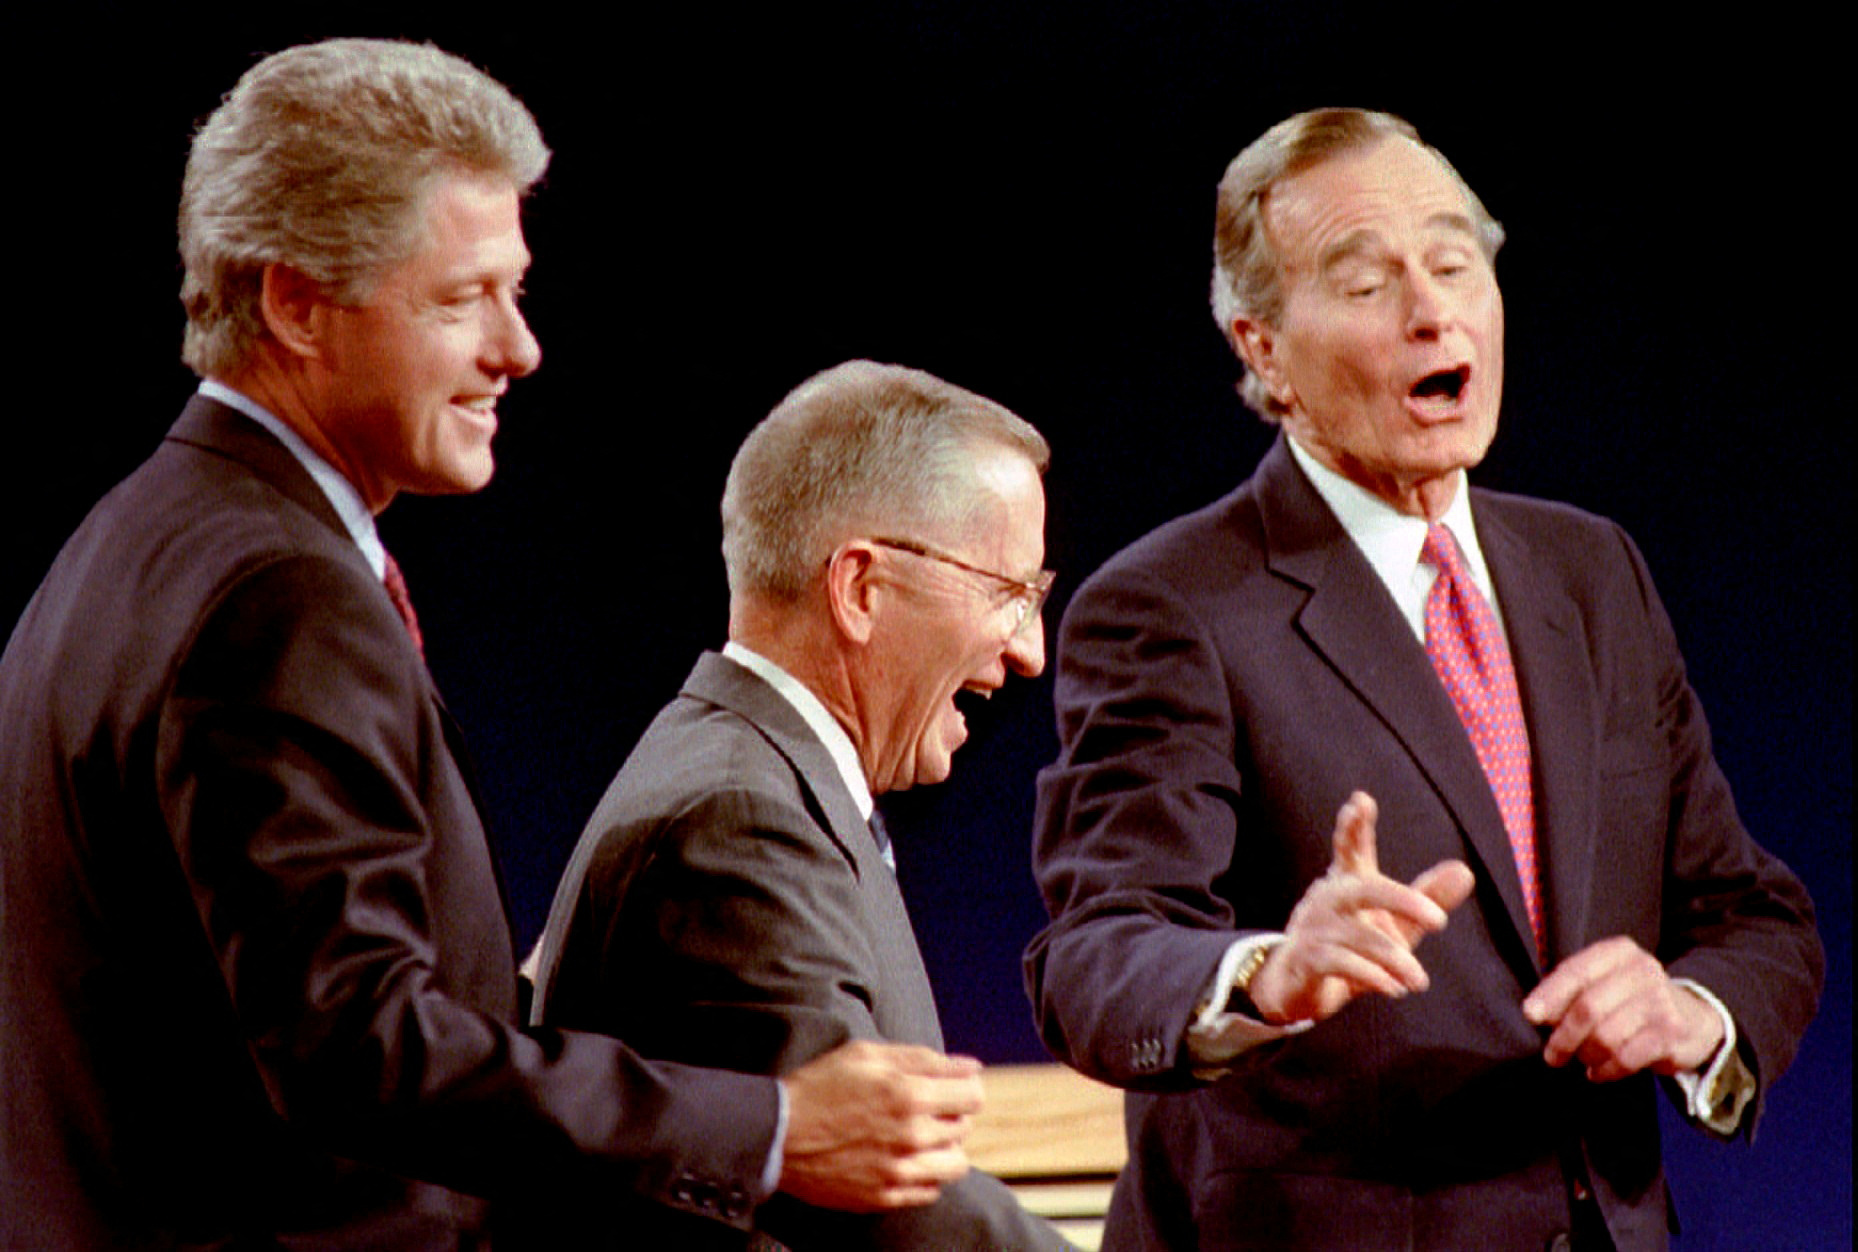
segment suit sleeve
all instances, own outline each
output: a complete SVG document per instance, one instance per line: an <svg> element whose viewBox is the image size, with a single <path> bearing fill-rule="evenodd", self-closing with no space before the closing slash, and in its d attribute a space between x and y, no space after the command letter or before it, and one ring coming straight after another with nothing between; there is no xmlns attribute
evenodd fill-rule
<svg viewBox="0 0 1858 1252"><path fill-rule="evenodd" d="M779 1094L768 1080L646 1062L612 1039L548 1031L526 1036L511 1024L515 985L488 852L467 797L468 830L444 829L429 807L436 771L455 772L423 670L384 596L340 561L294 556L243 574L209 610L180 664L158 726L157 792L242 1029L277 1113L332 1152L474 1194L528 1196L532 1187L616 1188L746 1225L772 1144ZM475 995L457 983L506 980L508 995ZM484 977L458 979L457 948L468 949L466 973Z"/></svg>
<svg viewBox="0 0 1858 1252"><path fill-rule="evenodd" d="M1693 979L1719 997L1735 1022L1741 1052L1764 1090L1786 1069L1815 1011L1824 974L1824 955L1807 890L1787 866L1761 848L1742 825L1726 780L1713 754L1709 729L1696 693L1689 684L1674 632L1638 551L1623 531L1613 528L1632 582L1629 594L1642 613L1639 624L1649 640L1655 671L1649 684L1655 704L1654 725L1664 753L1655 758L1668 770L1665 877L1656 952L1673 976ZM1645 758L1628 750L1603 753L1602 770L1623 773ZM1602 834L1634 823L1631 813L1601 812ZM1751 1133L1760 1110L1742 1123ZM1630 743L1606 733L1607 745Z"/></svg>
<svg viewBox="0 0 1858 1252"><path fill-rule="evenodd" d="M882 974L864 927L857 871L848 855L808 814L784 798L746 789L704 793L646 837L648 863L626 882L622 897L603 896L600 883L617 881L594 869L574 929L601 934L604 1026L623 1029L647 1053L753 1072L783 1074L849 1039L882 1039L873 1008ZM778 1195L761 1211L759 1226L794 1249L1035 1250L1067 1246L1046 1223L1028 1214L998 1179L972 1172L928 1206L870 1215L829 1212ZM568 967L578 956L571 941L563 957L562 980L586 974Z"/></svg>
<svg viewBox="0 0 1858 1252"><path fill-rule="evenodd" d="M1086 584L1064 615L1055 698L1061 748L1058 760L1040 775L1033 864L1052 922L1033 942L1025 958L1028 987L1043 1036L1053 1053L1090 1075L1127 1088L1170 1090L1195 1085L1184 1036L1232 939L1247 928L1220 886L1240 847L1234 711L1223 666L1208 629L1170 586L1140 571L1110 567Z"/></svg>

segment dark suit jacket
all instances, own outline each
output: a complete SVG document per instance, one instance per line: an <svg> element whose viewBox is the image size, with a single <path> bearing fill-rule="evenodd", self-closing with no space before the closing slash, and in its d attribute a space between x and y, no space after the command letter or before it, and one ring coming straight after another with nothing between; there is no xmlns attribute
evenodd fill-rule
<svg viewBox="0 0 1858 1252"><path fill-rule="evenodd" d="M851 1038L943 1046L933 997L898 886L824 746L786 700L752 672L717 654L706 654L639 743L595 812L564 876L545 934L536 1003L550 1025L620 1034L646 1055L765 1073L783 1073ZM802 1252L873 1248L952 1252L968 1249L1042 1249L1063 1246L1051 1228L1026 1214L997 1179L972 1173L930 1206L871 1217L831 1213L777 1197L758 1213L759 1228Z"/></svg>
<svg viewBox="0 0 1858 1252"><path fill-rule="evenodd" d="M0 663L0 1075L0 1242L8 1249L219 1247L451 1248L482 1238L487 1197L576 1184L631 1191L679 1207L733 1207L740 1225L771 1144L777 1101L770 1082L646 1064L609 1038L519 1033L511 936L455 729L386 594L318 488L285 448L245 416L196 397L154 456L99 504L56 560Z"/></svg>
<svg viewBox="0 0 1858 1252"><path fill-rule="evenodd" d="M1053 920L1027 953L1028 983L1048 1046L1083 1071L1127 1087L1132 1161L1115 1194L1107 1248L1538 1248L1568 1223L1567 1177L1588 1175L1621 1248L1663 1247L1667 1217L1651 1076L1600 1086L1539 1061L1544 1038L1518 1006L1541 976L1501 818L1469 742L1412 629L1280 441L1248 483L1215 505L1163 527L1112 560L1080 590L1063 621L1056 697L1062 754L1041 777L1035 868ZM1669 626L1637 551L1615 526L1565 507L1473 490L1472 507L1512 644L1532 747L1551 963L1607 936L1627 935L1726 1002L1744 1055L1766 1085L1785 1068L1815 1006L1823 962L1804 888L1741 827ZM1305 888L1328 867L1335 811L1357 787L1378 799L1380 866L1401 881L1444 858L1465 858L1478 877L1474 896L1420 951L1432 989L1400 1001L1367 996L1306 1033L1246 1053L1224 1079L1204 1085L1192 1077L1183 1034L1234 931L1282 928Z"/></svg>

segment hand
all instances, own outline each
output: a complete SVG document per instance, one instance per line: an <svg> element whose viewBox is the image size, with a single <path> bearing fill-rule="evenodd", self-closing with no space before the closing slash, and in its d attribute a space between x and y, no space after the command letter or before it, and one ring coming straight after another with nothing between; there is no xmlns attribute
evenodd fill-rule
<svg viewBox="0 0 1858 1252"><path fill-rule="evenodd" d="M1455 860L1438 863L1406 885L1379 873L1375 846L1377 805L1370 795L1355 791L1338 812L1333 839L1333 860L1326 875L1311 885L1293 911L1284 936L1251 981L1250 998L1267 1020L1275 1023L1328 1018L1359 994L1374 993L1397 997L1428 987L1428 977L1412 950L1423 936L1445 927L1448 913L1468 897L1475 882L1468 866Z"/></svg>
<svg viewBox="0 0 1858 1252"><path fill-rule="evenodd" d="M963 1145L971 1117L983 1104L979 1062L967 1057L948 1057L924 1047L852 1042L812 1061L782 1079L790 1102L779 1189L813 1205L858 1212L926 1204L936 1199L941 1187L962 1177L969 1168Z"/></svg>
<svg viewBox="0 0 1858 1252"><path fill-rule="evenodd" d="M1716 1011L1700 998L1672 981L1659 961L1624 935L1603 940L1562 961L1522 1002L1524 1014L1536 1025L1554 1027L1543 1053L1548 1065L1558 1067L1578 1058L1593 1082L1611 1082L1647 1069L1666 1075L1699 1068L1711 1057L1723 1039L1722 1022Z"/></svg>

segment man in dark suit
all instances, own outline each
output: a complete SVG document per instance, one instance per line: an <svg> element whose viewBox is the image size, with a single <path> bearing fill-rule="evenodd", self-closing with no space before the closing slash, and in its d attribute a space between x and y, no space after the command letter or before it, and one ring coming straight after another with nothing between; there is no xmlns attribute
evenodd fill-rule
<svg viewBox="0 0 1858 1252"><path fill-rule="evenodd" d="M776 1183L810 1199L865 1208L926 1201L962 1170L961 1125L980 1097L976 1069L920 1049L849 1048L780 1082L644 1061L613 1038L520 1030L510 935L458 735L427 674L403 580L379 543L373 517L400 492L471 492L490 479L497 399L540 358L516 300L528 261L518 204L549 158L532 118L500 84L433 47L348 39L288 50L254 66L195 137L181 208L187 361L206 381L154 456L98 505L59 556L0 659L0 1243L9 1249L240 1247L444 1249L487 1246L496 1200L529 1202L578 1188L638 1196L647 1215L694 1214L711 1233L744 1227Z"/></svg>
<svg viewBox="0 0 1858 1252"><path fill-rule="evenodd" d="M723 502L723 545L731 590L730 639L722 654L706 654L630 756L590 821L557 895L538 955L537 1013L548 1024L618 1034L647 1055L776 1075L851 1039L885 1039L942 1047L936 1008L872 802L876 793L942 781L967 730L958 694L991 695L1012 671L1032 677L1044 667L1039 612L1052 577L1042 570L1046 444L1034 429L999 405L916 370L851 361L799 386L749 436L733 463ZM997 1179L971 1174L927 1207L861 1218L777 1199L757 1214L758 1231L793 1249L1033 1250L1063 1246L1052 1229L1026 1214Z"/></svg>
<svg viewBox="0 0 1858 1252"><path fill-rule="evenodd" d="M1615 526L1572 509L1468 488L1464 478L1494 436L1502 380L1503 310L1492 266L1502 231L1443 158L1391 116L1328 109L1288 119L1235 159L1220 186L1214 309L1247 369L1244 395L1284 431L1249 482L1211 507L1168 524L1113 559L1078 592L1060 632L1057 708L1063 753L1041 778L1035 865L1053 920L1027 953L1028 982L1047 1043L1074 1066L1128 1088L1131 1162L1114 1195L1108 1249L1662 1248L1669 1220L1653 1103L1658 1074L1691 1119L1719 1134L1751 1133L1763 1090L1784 1070L1813 1012L1824 963L1805 890L1740 825L1665 615L1636 549Z"/></svg>

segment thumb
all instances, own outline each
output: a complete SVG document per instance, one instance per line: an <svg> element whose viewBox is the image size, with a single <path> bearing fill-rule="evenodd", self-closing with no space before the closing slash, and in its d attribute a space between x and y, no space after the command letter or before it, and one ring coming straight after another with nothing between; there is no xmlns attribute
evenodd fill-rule
<svg viewBox="0 0 1858 1252"><path fill-rule="evenodd" d="M1411 886L1432 900L1448 913L1464 902L1470 896L1475 884L1474 874L1463 861L1449 860L1437 864L1424 871L1412 881Z"/></svg>

